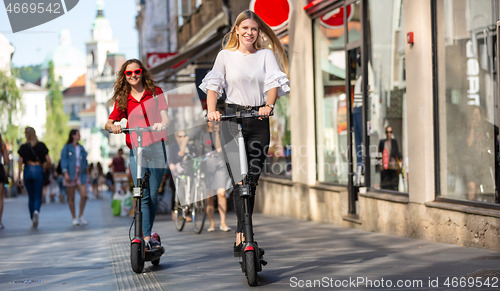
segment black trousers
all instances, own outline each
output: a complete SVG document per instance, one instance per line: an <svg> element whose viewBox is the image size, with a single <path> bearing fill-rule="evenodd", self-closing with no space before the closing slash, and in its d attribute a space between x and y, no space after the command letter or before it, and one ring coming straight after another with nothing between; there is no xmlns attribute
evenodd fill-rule
<svg viewBox="0 0 500 291"><path fill-rule="evenodd" d="M241 120L242 132L244 138L246 151L246 155L248 163L248 173L247 178L250 184L251 196L249 200L249 205L250 215L253 211L255 198L255 192L259 177L263 170L264 163L266 159L270 141L270 136L269 119L265 118L261 120L257 119L251 119L247 118ZM237 138L238 132L238 125L235 120L228 122L223 122L221 127L222 133L222 142L225 146L227 155L230 162L230 170L235 180L236 184L241 181L239 162L239 156L236 144L233 141ZM237 216L237 232L243 232L244 222L244 208L243 200L236 190L233 198L235 211ZM226 114L236 114L237 108L226 107Z"/></svg>

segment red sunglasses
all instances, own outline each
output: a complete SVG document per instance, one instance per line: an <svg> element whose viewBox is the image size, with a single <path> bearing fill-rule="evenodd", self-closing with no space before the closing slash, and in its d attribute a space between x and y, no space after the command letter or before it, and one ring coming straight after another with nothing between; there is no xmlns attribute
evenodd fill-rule
<svg viewBox="0 0 500 291"><path fill-rule="evenodd" d="M124 71L124 73L126 76L130 76L134 73L135 75L139 75L142 74L142 69L135 69L137 70L129 71Z"/></svg>

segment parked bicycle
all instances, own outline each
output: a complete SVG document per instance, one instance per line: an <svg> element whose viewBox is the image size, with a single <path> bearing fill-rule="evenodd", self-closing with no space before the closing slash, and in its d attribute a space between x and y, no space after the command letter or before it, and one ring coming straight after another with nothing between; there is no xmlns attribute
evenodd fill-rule
<svg viewBox="0 0 500 291"><path fill-rule="evenodd" d="M182 231L188 218L192 219L194 232L198 234L202 232L206 218L206 188L204 178L204 173L202 169L202 165L206 159L205 156L196 157L191 154L187 154L186 159L183 163L185 165L184 170L192 173L193 174L181 173L175 176L175 184L176 190L173 213L174 212L173 218L175 226L178 231Z"/></svg>

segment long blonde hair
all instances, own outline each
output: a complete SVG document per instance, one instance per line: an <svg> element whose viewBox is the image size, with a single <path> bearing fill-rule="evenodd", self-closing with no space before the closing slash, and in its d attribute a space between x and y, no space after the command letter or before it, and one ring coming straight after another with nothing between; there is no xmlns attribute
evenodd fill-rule
<svg viewBox="0 0 500 291"><path fill-rule="evenodd" d="M282 44L272 29L254 12L250 10L245 10L238 15L234 24L230 32L225 35L223 41L223 49L236 50L239 46L239 42L236 30L243 20L252 19L257 23L259 28L259 36L254 43L254 48L258 50L265 48L271 48L275 55L280 69L288 75L288 59Z"/></svg>
<svg viewBox="0 0 500 291"><path fill-rule="evenodd" d="M125 72L127 66L132 63L136 63L142 70L142 84L146 91L150 91L151 95L155 93L156 84L151 75L140 60L136 59L129 59L122 65L120 69L117 73L117 79L114 85L114 90L113 95L111 101L118 103L118 108L126 113L128 101L128 96L131 91L131 86L126 80L124 72Z"/></svg>
<svg viewBox="0 0 500 291"><path fill-rule="evenodd" d="M26 127L25 132L26 138L28 140L26 141L30 143L33 148L38 142L38 140L35 129L32 127Z"/></svg>

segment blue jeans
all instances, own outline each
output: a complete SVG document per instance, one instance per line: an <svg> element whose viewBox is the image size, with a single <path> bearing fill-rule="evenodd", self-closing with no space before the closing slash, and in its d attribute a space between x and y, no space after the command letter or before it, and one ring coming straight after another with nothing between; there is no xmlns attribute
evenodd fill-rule
<svg viewBox="0 0 500 291"><path fill-rule="evenodd" d="M166 160L164 149L160 149L163 147L162 142L158 142L151 146L158 149L159 156L163 152L163 157L156 157L153 161L149 161L143 158L142 167L142 173L143 175L148 168L151 173L149 180L149 187L143 190L143 197L141 202L142 218L142 224L143 236L150 236L151 234L156 214L158 198L158 192L165 169L166 163L165 161L162 168L158 162L161 159ZM137 186L137 161L135 155L136 149L130 151L130 168L135 186Z"/></svg>
<svg viewBox="0 0 500 291"><path fill-rule="evenodd" d="M30 217L33 218L34 211L40 212L40 208L42 203L43 179L43 170L41 165L28 165L27 163L24 167L24 183L28 193L29 199L29 204Z"/></svg>

